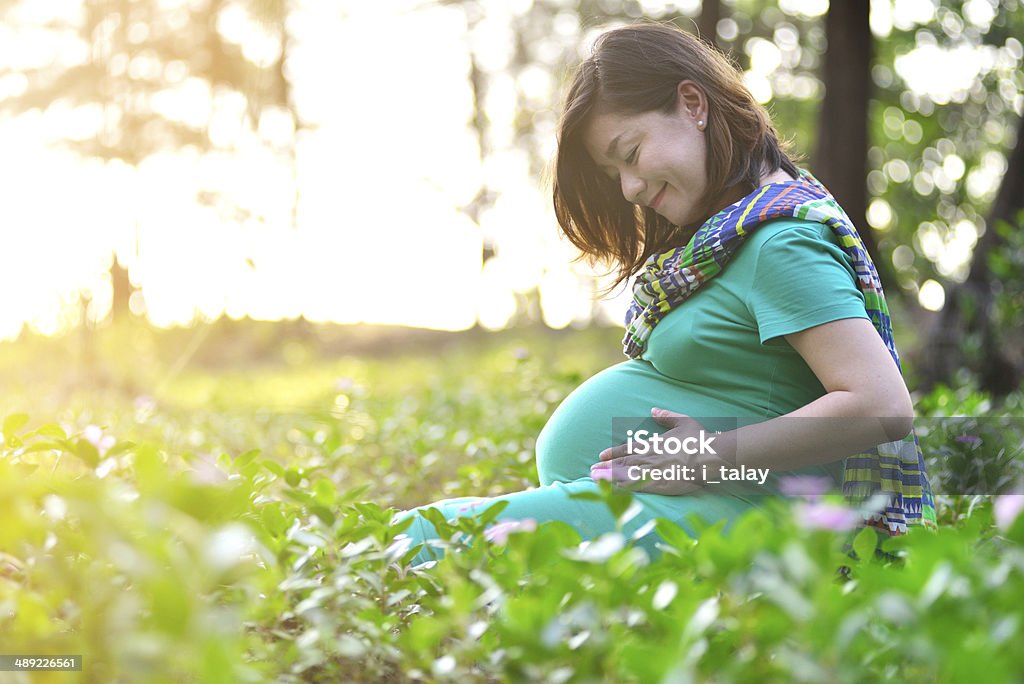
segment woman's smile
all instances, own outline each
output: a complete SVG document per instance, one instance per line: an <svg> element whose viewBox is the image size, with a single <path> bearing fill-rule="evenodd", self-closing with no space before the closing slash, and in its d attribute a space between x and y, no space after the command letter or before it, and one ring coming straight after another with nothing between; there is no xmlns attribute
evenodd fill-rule
<svg viewBox="0 0 1024 684"><path fill-rule="evenodd" d="M665 182L662 187L657 193L650 201L649 206L652 209L656 211L661 203L662 200L668 187L668 183Z"/></svg>

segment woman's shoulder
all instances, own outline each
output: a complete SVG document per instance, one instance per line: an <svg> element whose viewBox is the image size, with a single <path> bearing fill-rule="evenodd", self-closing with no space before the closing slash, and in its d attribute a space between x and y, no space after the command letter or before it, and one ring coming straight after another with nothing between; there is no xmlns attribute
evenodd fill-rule
<svg viewBox="0 0 1024 684"><path fill-rule="evenodd" d="M837 242L830 228L821 222L793 217L781 217L764 222L749 233L746 247L756 246L753 251L759 250L762 246L771 241L780 239L779 236L783 236L782 240L826 240L833 243Z"/></svg>
<svg viewBox="0 0 1024 684"><path fill-rule="evenodd" d="M734 262L745 270L754 268L762 258L771 259L773 254L778 254L782 258L789 259L799 255L803 252L836 251L837 256L842 252L837 238L829 227L816 221L790 217L784 217L766 221L750 231L734 256Z"/></svg>

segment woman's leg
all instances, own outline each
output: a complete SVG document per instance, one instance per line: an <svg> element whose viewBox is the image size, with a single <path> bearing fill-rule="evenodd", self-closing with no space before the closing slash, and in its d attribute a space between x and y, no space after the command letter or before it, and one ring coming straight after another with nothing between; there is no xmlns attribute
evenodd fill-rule
<svg viewBox="0 0 1024 684"><path fill-rule="evenodd" d="M596 482L586 478L571 482L559 483L493 497L463 497L439 501L396 514L393 523L415 515L414 522L406 531L412 541L412 545L423 544L423 548L411 562L417 564L443 557L443 551L430 545L428 540L437 539L438 535L433 525L417 512L430 507L440 511L446 520L477 515L498 502L507 500L508 504L496 518L496 522L514 521L531 519L539 523L556 520L569 524L585 539L591 539L616 529L616 521L607 506L601 501L572 499L571 494L600 491ZM633 520L625 528L627 535L644 523Z"/></svg>
<svg viewBox="0 0 1024 684"><path fill-rule="evenodd" d="M462 497L440 501L396 514L393 523L415 515L414 522L406 531L413 545L424 544L412 561L414 565L441 558L443 551L430 545L429 540L438 538L433 525L417 513L426 508L435 508L447 519L477 515L498 501L508 501L508 505L497 515L496 522L531 519L539 523L554 520L565 522L574 528L584 540L588 540L616 530L616 520L604 501L575 499L571 495L585 492L600 493L599 485L587 476L570 482L558 482L536 488L494 497ZM697 534L687 518L694 513L711 524L723 518L730 521L751 507L752 503L731 497L694 495L678 497L636 493L635 497L644 510L624 525L623 532L628 538L653 517L664 517L676 523L692 536ZM637 541L653 558L660 554L655 544L662 540L652 531Z"/></svg>

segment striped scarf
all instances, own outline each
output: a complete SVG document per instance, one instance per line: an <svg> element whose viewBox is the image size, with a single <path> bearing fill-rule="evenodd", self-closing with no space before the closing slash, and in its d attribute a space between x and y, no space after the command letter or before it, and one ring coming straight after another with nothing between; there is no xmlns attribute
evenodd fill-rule
<svg viewBox="0 0 1024 684"><path fill-rule="evenodd" d="M771 219L791 217L824 223L837 235L843 249L853 260L858 285L864 296L867 314L899 368L899 357L893 339L890 318L877 271L859 235L847 215L821 183L804 169L798 179L764 186L709 218L686 245L650 256L633 285L633 299L626 316L626 334L623 341L625 354L632 358L642 356L652 330L666 315L690 296L705 282L720 273L751 231ZM864 453L846 457L843 492L853 504L864 504L872 495L885 494L885 508L865 514L865 524L882 530L893 536L906 533L908 523L935 527L935 508L917 435L913 431L901 441L882 444Z"/></svg>

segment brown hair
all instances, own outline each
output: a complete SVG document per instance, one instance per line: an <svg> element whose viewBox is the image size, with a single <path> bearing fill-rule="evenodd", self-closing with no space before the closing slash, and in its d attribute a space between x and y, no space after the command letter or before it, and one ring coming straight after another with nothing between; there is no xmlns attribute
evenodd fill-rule
<svg viewBox="0 0 1024 684"><path fill-rule="evenodd" d="M651 255L686 242L700 224L676 226L650 208L632 204L623 197L620 186L598 169L584 147L582 137L592 113L638 114L656 110L670 113L676 107L678 83L691 79L706 93L707 103L708 194L700 214L705 218L757 188L762 175L782 168L795 177L798 171L777 136L766 109L756 102L742 82L739 71L721 52L671 24L645 23L613 29L599 36L589 57L577 67L568 90L559 127L553 186L554 210L560 227L571 242L584 253L578 258L613 260L619 264L618 276L605 294L639 270Z"/></svg>

